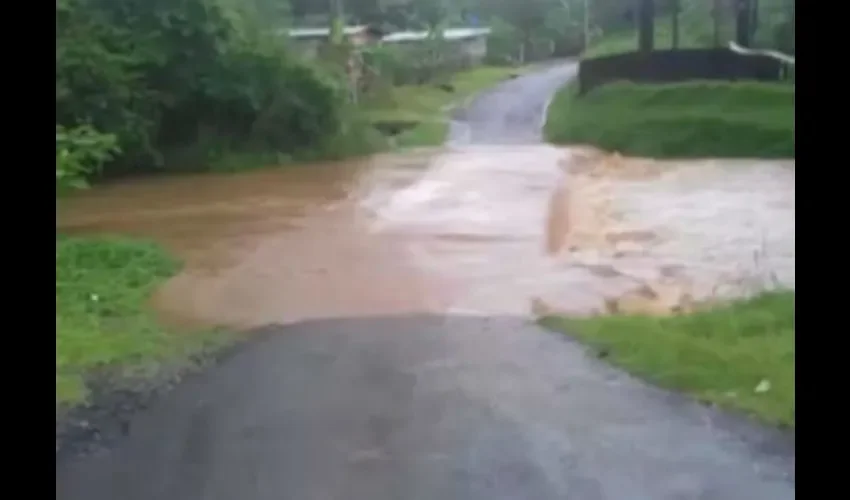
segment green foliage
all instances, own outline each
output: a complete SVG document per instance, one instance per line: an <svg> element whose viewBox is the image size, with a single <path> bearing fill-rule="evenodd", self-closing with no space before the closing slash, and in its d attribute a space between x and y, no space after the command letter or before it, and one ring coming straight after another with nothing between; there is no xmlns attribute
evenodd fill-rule
<svg viewBox="0 0 850 500"><path fill-rule="evenodd" d="M581 97L576 94L575 87L569 86L558 93L550 106L545 131L548 139L557 143L588 144L630 155L660 157L794 157L794 88L781 84L696 82L681 84L655 85L613 84L598 88Z"/></svg>
<svg viewBox="0 0 850 500"><path fill-rule="evenodd" d="M725 45L735 37L736 12L734 2L716 2L701 0L679 0L680 8L678 18L679 48L706 48ZM773 48L785 52L793 52L793 30L794 16L793 1L783 0L759 0L752 42L755 47ZM595 2L592 7L595 11L593 21L602 27L602 36L594 40L584 56L595 57L633 51L637 49L637 29L633 22L622 22L624 16L618 15L613 2L609 8L604 6L604 2ZM671 2L656 2L656 16L654 26L654 48L659 49L671 49L673 38ZM718 12L714 11L715 6L719 7ZM619 10L623 10L624 6L620 5Z"/></svg>
<svg viewBox="0 0 850 500"><path fill-rule="evenodd" d="M499 18L494 18L490 24L491 29L491 33L487 41L487 54L486 59L487 63L497 65L509 65L519 63L519 48L523 36L517 27Z"/></svg>
<svg viewBox="0 0 850 500"><path fill-rule="evenodd" d="M315 147L338 132L342 118L337 110L344 96L334 79L288 54L285 45L267 29L250 23L256 17L236 10L224 0L58 0L56 31L56 92L57 124L68 127L87 124L116 137L123 154L105 167L110 172L173 168L173 153L205 139L223 149L259 149L288 154ZM198 162L205 161L206 152L199 152Z"/></svg>
<svg viewBox="0 0 850 500"><path fill-rule="evenodd" d="M579 0L527 0L523 2L516 2L512 0L489 0L482 3L482 8L488 15L493 32L488 41L488 53L489 61L494 64L507 64L515 61L524 62L547 59L557 55L562 56L577 54L582 49L583 35L584 3Z"/></svg>
<svg viewBox="0 0 850 500"><path fill-rule="evenodd" d="M116 238L74 238L58 237L56 244L56 408L81 403L87 398L86 377L98 369L121 369L114 376L132 377L157 371L163 363L187 363L190 356L199 350L217 346L226 338L218 334L171 334L158 325L146 306L154 289L179 269L179 264L160 247L149 243ZM121 380L112 380L117 386Z"/></svg>
<svg viewBox="0 0 850 500"><path fill-rule="evenodd" d="M57 194L62 194L68 191L87 187L86 178L100 169L102 165L120 151L117 145L117 138L111 134L101 134L88 125L80 126L69 130L57 124L56 129L56 186Z"/></svg>

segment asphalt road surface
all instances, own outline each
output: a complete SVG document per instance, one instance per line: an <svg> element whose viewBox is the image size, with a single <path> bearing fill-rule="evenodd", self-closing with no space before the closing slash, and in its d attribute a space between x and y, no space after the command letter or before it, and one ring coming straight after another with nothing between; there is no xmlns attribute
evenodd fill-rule
<svg viewBox="0 0 850 500"><path fill-rule="evenodd" d="M451 125L449 143L462 145L467 144L499 145L522 144L535 144L541 142L542 128L547 107L555 92L577 74L577 64L568 62L543 66L539 71L505 82L481 94L465 108L458 110Z"/></svg>
<svg viewBox="0 0 850 500"><path fill-rule="evenodd" d="M576 344L521 318L410 317L325 320L267 329L216 368L181 385L133 421L128 434L109 453L57 462L57 498L87 500L440 500L557 499L582 500L665 500L669 499L782 500L794 498L794 440L647 385L605 365ZM468 136L453 139L476 143L539 140L539 125L550 94L574 73L574 66L562 65L511 81L486 94L457 117Z"/></svg>

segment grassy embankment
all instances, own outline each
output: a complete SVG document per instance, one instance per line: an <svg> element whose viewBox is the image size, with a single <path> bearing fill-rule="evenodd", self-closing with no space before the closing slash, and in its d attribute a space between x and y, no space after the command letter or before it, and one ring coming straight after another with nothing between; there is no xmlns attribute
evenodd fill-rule
<svg viewBox="0 0 850 500"><path fill-rule="evenodd" d="M660 157L776 157L794 157L794 87L780 84L707 82L691 82L678 84L655 85L613 84L595 89L580 98L573 84L558 92L550 107L545 132L548 141L558 143L584 143L630 155Z"/></svg>
<svg viewBox="0 0 850 500"><path fill-rule="evenodd" d="M690 393L702 401L746 412L765 422L793 428L795 424L795 354L794 291L778 291L688 315L663 318L624 315L577 319L552 317L543 319L544 325L566 333L602 352L613 362L660 385ZM578 99L572 86L562 89L551 105L545 131L550 142L590 144L626 155L644 155L658 158L681 157L794 157L794 117L793 88L780 85L693 82L686 84L640 86L623 83L599 88Z"/></svg>
<svg viewBox="0 0 850 500"><path fill-rule="evenodd" d="M179 270L180 265L161 248L153 244L131 240L111 238L79 238L57 237L56 250L56 411L86 402L88 395L87 383L90 377L108 371L110 383L120 388L125 382L130 383L141 377L154 378L164 369L190 365L195 356L223 344L228 338L222 333L176 334L159 325L148 308L148 300L156 287Z"/></svg>
<svg viewBox="0 0 850 500"><path fill-rule="evenodd" d="M449 115L455 107L461 106L476 94L514 75L521 74L524 70L520 68L482 66L454 74L448 82L454 91L447 91L434 84L401 86L393 88L387 95L373 102L364 103L365 112L369 120L375 123L388 122L395 122L411 126L394 137L394 146L399 147L432 146L441 144L446 140L449 124Z"/></svg>
<svg viewBox="0 0 850 500"><path fill-rule="evenodd" d="M764 293L754 298L691 314L664 318L626 315L576 319L557 317L544 318L541 323L552 329L566 333L605 354L608 360L658 385L690 393L700 401L747 412L767 423L794 428L795 422L795 357L794 292L781 291Z"/></svg>

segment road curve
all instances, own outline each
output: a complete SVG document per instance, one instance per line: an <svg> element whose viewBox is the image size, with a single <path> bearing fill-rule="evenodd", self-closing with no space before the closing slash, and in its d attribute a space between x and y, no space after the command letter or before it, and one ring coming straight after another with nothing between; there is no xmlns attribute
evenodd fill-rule
<svg viewBox="0 0 850 500"><path fill-rule="evenodd" d="M661 500L674 499L781 500L794 498L794 443L790 438L723 414L645 384L601 363L578 345L520 318L413 317L326 320L266 329L213 370L182 385L132 421L127 436L105 454L57 462L57 500L314 500L478 499ZM531 125L540 123L548 96L571 71L569 65L508 82L471 105L464 119L470 125L469 143L498 139L511 130L527 132L520 140L534 141ZM489 112L501 125L484 120Z"/></svg>
<svg viewBox="0 0 850 500"><path fill-rule="evenodd" d="M547 66L527 75L505 82L479 95L467 106L456 113L450 128L449 143L456 145L493 145L536 144L542 141L542 127L548 105L554 93L576 75L577 64L570 62Z"/></svg>

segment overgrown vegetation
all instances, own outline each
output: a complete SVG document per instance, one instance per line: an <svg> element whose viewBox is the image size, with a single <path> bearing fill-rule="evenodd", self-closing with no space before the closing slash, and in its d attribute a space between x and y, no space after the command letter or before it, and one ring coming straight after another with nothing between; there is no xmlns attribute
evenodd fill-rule
<svg viewBox="0 0 850 500"><path fill-rule="evenodd" d="M154 244L116 238L77 238L59 237L56 242L56 398L57 410L81 403L88 397L87 378L108 369L110 379L117 387L138 377L156 375L164 366L170 368L188 363L192 356L205 348L218 346L227 339L224 334L177 334L168 331L156 322L146 305L154 289L179 269L179 264L162 249Z"/></svg>
<svg viewBox="0 0 850 500"><path fill-rule="evenodd" d="M87 187L87 177L94 173L119 150L116 137L110 134L100 134L90 126L84 125L68 130L60 125L56 125L56 184L57 194L63 194L73 190Z"/></svg>
<svg viewBox="0 0 850 500"><path fill-rule="evenodd" d="M609 316L581 319L547 317L541 322L550 328L564 332L587 344L608 360L659 385L688 392L701 401L747 412L768 423L795 427L795 346L794 293L781 291L764 293L752 299L739 301L693 314L660 318L643 316Z"/></svg>
<svg viewBox="0 0 850 500"><path fill-rule="evenodd" d="M548 141L564 144L587 144L628 155L658 157L758 157L771 158L794 157L794 88L778 84L708 82L692 82L679 84L658 85L614 84L595 89L580 97L572 85L561 90L551 104L545 130Z"/></svg>
<svg viewBox="0 0 850 500"><path fill-rule="evenodd" d="M283 40L251 24L250 18L216 0L59 0L56 4L56 123L72 133L79 126L113 137L120 152L103 164L105 173L132 173L157 169L200 168L227 154L261 151L292 156L329 147L339 135L358 133L359 127L346 127L347 114L344 85L334 73L298 60L287 51Z"/></svg>

